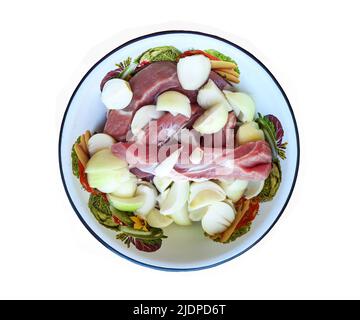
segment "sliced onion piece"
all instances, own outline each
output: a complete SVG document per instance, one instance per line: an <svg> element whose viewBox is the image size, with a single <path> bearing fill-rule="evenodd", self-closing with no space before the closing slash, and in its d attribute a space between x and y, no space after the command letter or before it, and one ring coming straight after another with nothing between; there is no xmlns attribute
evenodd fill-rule
<svg viewBox="0 0 360 320"><path fill-rule="evenodd" d="M204 152L200 147L196 147L192 152L189 158L190 160L193 164L198 164L202 162Z"/></svg>
<svg viewBox="0 0 360 320"><path fill-rule="evenodd" d="M167 194L166 198L160 205L160 210L161 214L167 215L171 215L179 211L183 208L187 201L189 194L189 181L183 180L179 180L181 181L175 181L172 185L168 194Z"/></svg>
<svg viewBox="0 0 360 320"><path fill-rule="evenodd" d="M155 119L159 119L164 113L165 112L157 111L155 105L147 105L142 107L135 113L131 125L131 130L134 136L138 135L143 128L152 120Z"/></svg>
<svg viewBox="0 0 360 320"><path fill-rule="evenodd" d="M206 233L210 235L214 235L222 232L226 230L231 224L235 218L235 213L232 207L228 204L224 202L216 202L208 207L205 215L202 219L202 227Z"/></svg>
<svg viewBox="0 0 360 320"><path fill-rule="evenodd" d="M197 119L193 125L194 129L202 134L210 134L215 133L219 131L224 127L227 122L228 116L228 112L226 106L220 103L209 108Z"/></svg>
<svg viewBox="0 0 360 320"><path fill-rule="evenodd" d="M168 194L170 190L169 188L165 190L158 195L157 200L160 208L161 208L164 202L165 201Z"/></svg>
<svg viewBox="0 0 360 320"><path fill-rule="evenodd" d="M237 180L227 181L221 180L223 181L218 182L225 192L228 198L232 200L234 202L236 202L241 198L245 191L248 185L248 181L244 180Z"/></svg>
<svg viewBox="0 0 360 320"><path fill-rule="evenodd" d="M198 103L202 108L207 109L210 107L220 103L224 105L227 109L229 111L233 110L232 109L224 94L217 86L214 82L213 80L209 79L207 83L200 89L198 93L197 100Z"/></svg>
<svg viewBox="0 0 360 320"><path fill-rule="evenodd" d="M104 149L99 151L92 156L88 162L86 166L85 172L89 174L90 173L94 173L98 172L111 170L115 170L127 167L127 162L118 158L112 154L111 150L107 149Z"/></svg>
<svg viewBox="0 0 360 320"><path fill-rule="evenodd" d="M123 109L128 106L132 99L133 94L129 83L123 79L115 78L116 79L111 79L106 82L101 93L101 99L102 101L108 109Z"/></svg>
<svg viewBox="0 0 360 320"><path fill-rule="evenodd" d="M223 90L224 93L231 106L239 120L246 122L253 121L255 116L255 103L253 99L248 95L244 93L240 92L234 92L226 90Z"/></svg>
<svg viewBox="0 0 360 320"><path fill-rule="evenodd" d="M221 201L225 199L226 195L224 191L220 186L215 183L211 181L207 181L203 182L193 182L190 187L189 206L189 210L195 210L200 208L205 207L215 202Z"/></svg>
<svg viewBox="0 0 360 320"><path fill-rule="evenodd" d="M172 181L172 179L167 177L162 177L156 176L153 178L153 182L156 187L158 191L162 193L163 192L171 185Z"/></svg>
<svg viewBox="0 0 360 320"><path fill-rule="evenodd" d="M137 179L133 177L131 177L126 181L122 182L119 188L112 192L113 195L120 197L129 198L134 196L137 186Z"/></svg>
<svg viewBox="0 0 360 320"><path fill-rule="evenodd" d="M165 111L169 112L173 115L181 114L189 118L191 114L191 107L189 98L183 94L176 91L168 91L159 95L157 99L156 108L157 111Z"/></svg>
<svg viewBox="0 0 360 320"><path fill-rule="evenodd" d="M207 207L203 207L195 210L189 210L189 217L191 221L199 221L203 218L206 213L208 208Z"/></svg>
<svg viewBox="0 0 360 320"><path fill-rule="evenodd" d="M159 177L168 177L171 171L174 167L178 160L180 154L183 148L182 146L181 148L177 149L161 162L155 169L155 175Z"/></svg>
<svg viewBox="0 0 360 320"><path fill-rule="evenodd" d="M210 60L206 57L202 55L195 55L186 57L180 59L177 65L177 73L179 81L182 87L187 90L196 90L200 88L207 80L209 76L211 69L211 65Z"/></svg>
<svg viewBox="0 0 360 320"><path fill-rule="evenodd" d="M164 228L168 226L172 223L173 223L173 219L169 216L165 216L161 214L160 213L158 209L154 208L155 209L152 209L146 217L146 220L151 227L160 228Z"/></svg>
<svg viewBox="0 0 360 320"><path fill-rule="evenodd" d="M145 200L143 195L139 195L135 197L130 198L126 198L118 197L114 195L110 194L107 194L107 198L110 204L117 209L122 211L133 212L140 208L144 204Z"/></svg>
<svg viewBox="0 0 360 320"><path fill-rule="evenodd" d="M103 149L105 149L109 148L115 143L115 139L109 135L104 133L97 133L90 137L87 144L90 156L91 157L97 152Z"/></svg>
<svg viewBox="0 0 360 320"><path fill-rule="evenodd" d="M249 181L248 185L245 191L244 195L246 199L250 199L255 197L260 193L264 186L265 180L260 180L262 181Z"/></svg>
<svg viewBox="0 0 360 320"><path fill-rule="evenodd" d="M263 131L260 129L257 123L252 121L253 122L248 122L240 126L236 134L236 141L238 145L241 145L249 142L253 142L265 139Z"/></svg>
<svg viewBox="0 0 360 320"><path fill-rule="evenodd" d="M146 217L149 212L155 207L157 197L157 193L155 189L150 187L146 185L140 185L137 187L136 194L137 196L141 196L144 198L144 202L142 206L136 210L136 214L142 217Z"/></svg>
<svg viewBox="0 0 360 320"><path fill-rule="evenodd" d="M171 217L175 223L182 226L186 226L191 225L191 220L189 219L189 215L187 203L185 203L181 209L171 214Z"/></svg>

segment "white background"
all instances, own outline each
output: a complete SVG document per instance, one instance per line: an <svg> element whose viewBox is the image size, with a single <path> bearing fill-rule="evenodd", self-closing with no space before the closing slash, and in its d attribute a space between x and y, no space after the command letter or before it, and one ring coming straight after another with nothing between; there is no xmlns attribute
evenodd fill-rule
<svg viewBox="0 0 360 320"><path fill-rule="evenodd" d="M360 72L359 9L356 1L192 1L137 1L9 1L2 5L0 13L0 86L1 90L0 125L1 138L0 273L0 298L38 298L191 299L314 298L360 298L360 235L359 184ZM301 163L298 181L292 198L283 216L265 239L241 257L213 269L189 273L170 273L151 270L126 261L107 250L87 232L74 213L67 199L61 183L57 160L57 142L61 118L72 91L83 75L99 58L126 40L151 31L183 28L218 34L236 42L256 55L274 74L288 95L298 121L301 143Z"/></svg>

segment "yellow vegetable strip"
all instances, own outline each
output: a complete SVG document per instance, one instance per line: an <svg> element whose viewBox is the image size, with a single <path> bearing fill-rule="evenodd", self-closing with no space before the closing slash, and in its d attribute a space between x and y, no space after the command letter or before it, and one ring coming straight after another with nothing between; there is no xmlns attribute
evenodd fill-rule
<svg viewBox="0 0 360 320"><path fill-rule="evenodd" d="M210 60L211 64L211 68L214 69L219 69L228 68L233 69L237 67L237 65L236 64L232 62L222 61L214 60Z"/></svg>
<svg viewBox="0 0 360 320"><path fill-rule="evenodd" d="M84 167L85 168L87 163L89 159L88 155L84 151L80 145L81 144L75 144L74 147L75 152L79 160Z"/></svg>
<svg viewBox="0 0 360 320"><path fill-rule="evenodd" d="M216 72L227 80L235 83L239 83L240 82L239 78L238 78L233 75L226 72L216 70Z"/></svg>
<svg viewBox="0 0 360 320"><path fill-rule="evenodd" d="M83 133L80 138L80 142L79 144L85 153L88 155L88 151L87 144L85 140L85 136Z"/></svg>
<svg viewBox="0 0 360 320"><path fill-rule="evenodd" d="M219 71L227 73L232 75L238 78L239 78L240 74L238 73L233 69L227 68L228 69L223 68L225 69L216 69L215 71L219 72L217 71Z"/></svg>
<svg viewBox="0 0 360 320"><path fill-rule="evenodd" d="M243 217L246 212L248 211L250 202L249 200L245 200L241 207L239 208L236 216L234 220L228 229L224 231L224 232L221 237L220 242L226 242L231 236L235 230L236 227Z"/></svg>
<svg viewBox="0 0 360 320"><path fill-rule="evenodd" d="M88 130L87 130L84 135L85 137L84 136L85 140L86 146L88 145L88 142L91 136L91 132Z"/></svg>

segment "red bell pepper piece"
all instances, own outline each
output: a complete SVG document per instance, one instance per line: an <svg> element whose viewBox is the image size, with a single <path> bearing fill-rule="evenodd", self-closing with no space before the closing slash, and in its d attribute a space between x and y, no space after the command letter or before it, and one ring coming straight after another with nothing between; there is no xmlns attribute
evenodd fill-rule
<svg viewBox="0 0 360 320"><path fill-rule="evenodd" d="M181 58L189 56L201 54L207 57L211 60L217 60L219 61L220 59L216 57L201 50L189 50L184 52L178 57Z"/></svg>

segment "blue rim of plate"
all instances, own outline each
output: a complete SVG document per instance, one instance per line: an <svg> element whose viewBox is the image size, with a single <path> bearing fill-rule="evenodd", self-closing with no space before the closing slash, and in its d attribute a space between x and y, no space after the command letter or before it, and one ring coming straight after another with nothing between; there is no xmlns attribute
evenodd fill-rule
<svg viewBox="0 0 360 320"><path fill-rule="evenodd" d="M139 265L158 270L165 271L179 272L182 271L196 271L215 267L238 257L250 249L258 243L264 238L277 222L283 213L292 195L296 182L298 174L300 158L300 145L298 129L294 113L289 101L283 89L272 73L270 71L261 61L252 54L238 45L230 41L218 36L197 31L183 30L169 30L167 31L161 31L141 36L128 41L109 52L92 66L82 78L72 94L65 111L60 128L58 151L59 164L62 182L67 196L72 207L80 220L89 232L102 244L109 250L130 261ZM129 257L118 251L103 240L94 232L81 216L74 203L67 188L62 167L61 152L61 148L63 128L66 120L67 114L73 99L83 82L96 66L97 66L115 52L131 44L147 38L150 38L156 36L176 33L181 34L200 35L216 39L226 43L238 49L250 57L262 67L269 75L282 93L291 114L295 129L297 148L297 162L294 177L290 191L286 200L282 208L272 225L252 244L245 249L229 258L223 260L209 265L191 268L171 268L158 266L144 263Z"/></svg>

